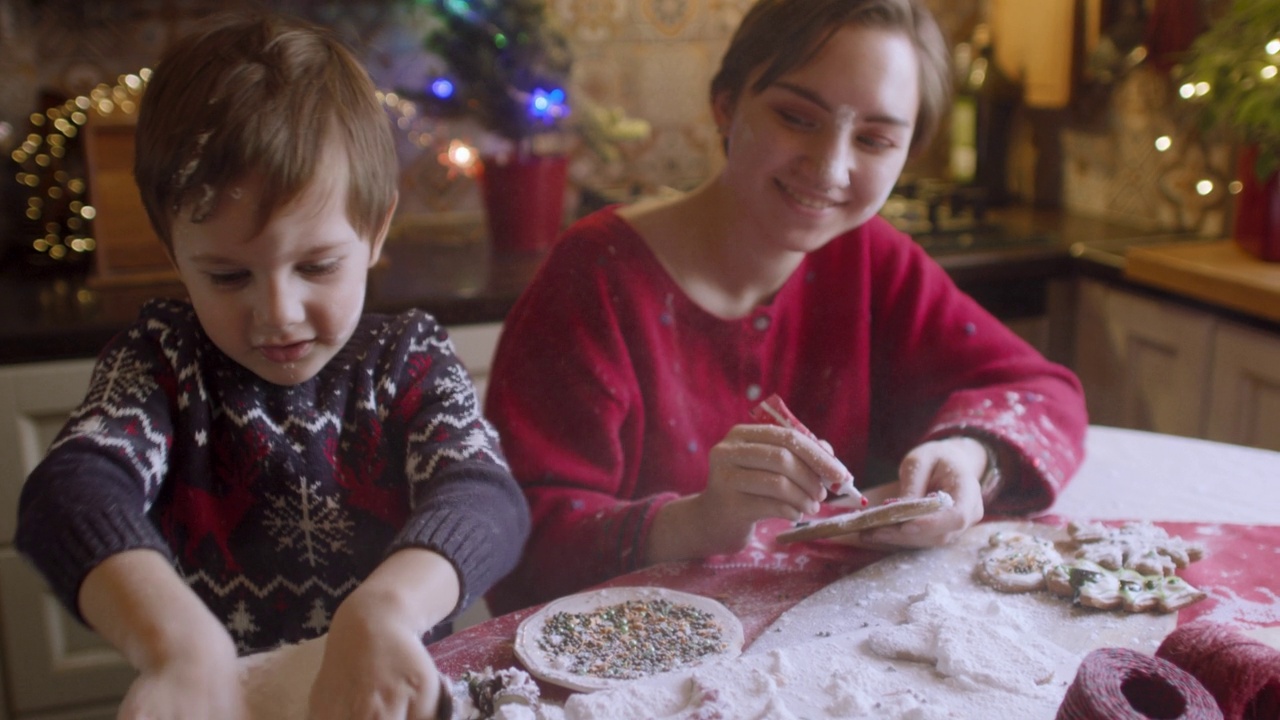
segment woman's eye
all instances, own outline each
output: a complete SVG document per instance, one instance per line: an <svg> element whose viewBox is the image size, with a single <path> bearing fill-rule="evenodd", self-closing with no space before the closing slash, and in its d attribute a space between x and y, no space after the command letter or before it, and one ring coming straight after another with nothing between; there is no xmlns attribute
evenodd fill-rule
<svg viewBox="0 0 1280 720"><path fill-rule="evenodd" d="M778 114L784 122L795 127L806 129L811 129L816 127L817 123L813 121L807 116L787 110L777 110Z"/></svg>
<svg viewBox="0 0 1280 720"><path fill-rule="evenodd" d="M873 150L884 150L893 147L894 143L886 138L874 136L862 135L858 137L858 143Z"/></svg>

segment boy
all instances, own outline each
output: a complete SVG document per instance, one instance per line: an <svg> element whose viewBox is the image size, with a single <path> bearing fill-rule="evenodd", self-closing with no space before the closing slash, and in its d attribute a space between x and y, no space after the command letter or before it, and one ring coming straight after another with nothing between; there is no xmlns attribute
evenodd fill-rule
<svg viewBox="0 0 1280 720"><path fill-rule="evenodd" d="M311 717L433 716L442 684L422 641L511 570L528 532L528 510L443 329L421 311L394 316L362 315L368 268L378 259L396 204L397 165L388 119L363 68L341 45L314 28L276 18L230 18L177 44L160 62L143 99L137 132L136 177L147 212L190 296L190 303L153 301L101 354L88 395L27 481L21 499L17 547L39 567L66 606L118 648L140 673L121 706L121 718L244 717L246 710L235 656L328 633L325 656L311 695Z"/></svg>

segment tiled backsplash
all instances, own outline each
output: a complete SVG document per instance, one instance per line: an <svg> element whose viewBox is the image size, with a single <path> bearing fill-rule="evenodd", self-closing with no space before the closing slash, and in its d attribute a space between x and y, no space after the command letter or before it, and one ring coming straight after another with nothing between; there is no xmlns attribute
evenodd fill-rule
<svg viewBox="0 0 1280 720"><path fill-rule="evenodd" d="M577 182L613 188L691 187L713 172L722 156L708 108L707 86L730 35L751 0L547 0L570 36L576 58L572 89L604 106L616 106L651 123L651 136L626 148L622 163L607 167L585 150L576 154L572 173ZM237 6L268 6L328 25L359 50L379 85L391 89L418 81L427 61L420 48L420 34L406 18L404 3L391 0L358 3L279 0L268 2L196 0L0 0L0 121L9 123L13 131L0 142L4 157L27 134L27 117L44 103L76 95L154 62L164 45L211 12ZM1140 69L1115 88L1100 132L1064 131L1063 204L1077 212L1166 228L1199 228L1211 232L1222 226L1223 191L1200 196L1193 184L1206 173L1223 178L1230 162L1193 144L1181 147L1168 79ZM403 211L417 213L474 213L477 203L474 182L451 171L437 160L439 140L468 130L420 119L406 124L402 141ZM977 20L982 0L929 0L949 38L966 38ZM945 172L945 140L911 166L924 176ZM1027 140L1014 139L1011 174L1024 174L1033 152ZM1179 141L1169 153L1156 151L1153 138L1166 132ZM419 132L435 140L426 151L412 141ZM12 172L2 173L0 183L11 183Z"/></svg>

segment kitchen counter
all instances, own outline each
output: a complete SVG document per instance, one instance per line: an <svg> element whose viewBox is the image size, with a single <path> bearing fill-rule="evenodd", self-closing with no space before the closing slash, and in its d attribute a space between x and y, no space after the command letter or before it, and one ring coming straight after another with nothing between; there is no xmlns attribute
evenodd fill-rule
<svg viewBox="0 0 1280 720"><path fill-rule="evenodd" d="M1152 286L1273 322L1280 322L1280 263L1265 262L1246 252L1232 239L1201 242L1152 245L1130 249L1126 257L1125 277L1131 281Z"/></svg>
<svg viewBox="0 0 1280 720"><path fill-rule="evenodd" d="M387 243L383 261L370 272L366 310L391 313L414 307L425 309L447 326L501 322L540 265L544 254L492 249L482 233L401 228ZM1120 243L1149 233L1126 226L1053 210L1013 207L988 211L989 231L917 238L962 287L998 315L1029 312L1027 291L1042 287L1046 281L1073 272L1072 246L1085 241ZM34 278L12 270L0 276L0 365L95 356L109 339L133 320L140 305L150 297L182 297L182 287L175 283L99 287L82 275Z"/></svg>

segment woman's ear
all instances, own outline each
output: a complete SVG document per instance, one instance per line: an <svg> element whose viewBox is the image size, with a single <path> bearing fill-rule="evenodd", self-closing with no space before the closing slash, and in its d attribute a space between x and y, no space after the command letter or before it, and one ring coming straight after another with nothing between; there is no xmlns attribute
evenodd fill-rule
<svg viewBox="0 0 1280 720"><path fill-rule="evenodd" d="M712 100L712 108L713 117L720 135L727 140L732 122L736 103L734 95L726 89L715 94Z"/></svg>
<svg viewBox="0 0 1280 720"><path fill-rule="evenodd" d="M371 268L377 263L380 258L380 254L388 235L398 202L399 195L397 191L393 196L389 206L377 234L372 240L371 252L369 266Z"/></svg>

